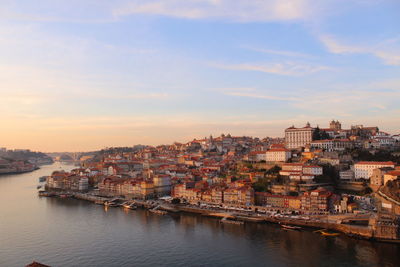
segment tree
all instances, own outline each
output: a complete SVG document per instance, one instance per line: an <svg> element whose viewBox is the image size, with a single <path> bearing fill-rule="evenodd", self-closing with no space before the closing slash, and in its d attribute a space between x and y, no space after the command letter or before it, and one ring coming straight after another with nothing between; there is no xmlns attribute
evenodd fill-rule
<svg viewBox="0 0 400 267"><path fill-rule="evenodd" d="M261 178L263 179L260 179L255 183L252 185L253 189L257 192L264 192L268 191L269 185L269 181L265 178Z"/></svg>
<svg viewBox="0 0 400 267"><path fill-rule="evenodd" d="M269 174L278 174L280 171L281 169L282 168L277 165L275 165L275 166L269 169L266 173Z"/></svg>
<svg viewBox="0 0 400 267"><path fill-rule="evenodd" d="M320 129L318 125L316 129L315 127L312 138L314 140L320 140Z"/></svg>
<svg viewBox="0 0 400 267"><path fill-rule="evenodd" d="M330 137L326 132L322 130L322 132L319 127L318 125L317 128L314 129L313 136L313 140L325 140L330 139Z"/></svg>

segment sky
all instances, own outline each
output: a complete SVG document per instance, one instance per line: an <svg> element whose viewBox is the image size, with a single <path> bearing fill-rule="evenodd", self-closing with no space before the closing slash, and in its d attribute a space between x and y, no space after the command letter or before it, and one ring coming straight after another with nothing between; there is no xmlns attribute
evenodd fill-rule
<svg viewBox="0 0 400 267"><path fill-rule="evenodd" d="M132 0L0 0L0 147L23 148L48 152L61 151L88 151L112 146L153 145L188 141L194 138L230 133L237 136L274 137L284 136L284 129L293 125L301 127L308 121L314 126L326 127L331 119L338 119L346 129L355 124L374 126L394 134L400 134L400 0Z"/></svg>

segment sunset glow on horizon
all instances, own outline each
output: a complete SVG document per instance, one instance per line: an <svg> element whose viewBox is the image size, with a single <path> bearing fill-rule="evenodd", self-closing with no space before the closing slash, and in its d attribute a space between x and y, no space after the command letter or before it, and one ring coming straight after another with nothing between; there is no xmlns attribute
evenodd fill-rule
<svg viewBox="0 0 400 267"><path fill-rule="evenodd" d="M236 136L283 137L285 128L294 125L302 128L308 121L314 126L326 127L331 119L342 121L344 129L356 124L379 126L381 130L396 134L400 134L400 22L399 18L400 2L394 0L372 1L327 0L323 1L301 0L286 1L270 0L261 1L195 0L123 0L53 1L49 0L23 1L4 0L0 8L0 147L28 149L47 152L64 151L91 151L113 146L154 145L188 141L194 138L231 133Z"/></svg>

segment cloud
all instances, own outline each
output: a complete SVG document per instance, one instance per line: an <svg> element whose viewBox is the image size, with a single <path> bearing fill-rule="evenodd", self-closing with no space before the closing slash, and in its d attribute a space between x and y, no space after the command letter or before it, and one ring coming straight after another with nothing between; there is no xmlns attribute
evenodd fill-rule
<svg viewBox="0 0 400 267"><path fill-rule="evenodd" d="M173 17L189 19L225 19L238 22L271 21L280 21L303 20L309 17L313 9L313 5L310 5L311 1L307 0L237 0L233 1L229 0L157 0L139 1L135 0L123 4L113 10L113 14L117 17L138 14L142 14L157 15Z"/></svg>
<svg viewBox="0 0 400 267"><path fill-rule="evenodd" d="M243 97L271 100L288 101L294 101L297 100L293 97L283 97L276 93L277 92L273 93L266 94L262 92L260 92L254 88L223 88L217 90L220 91L225 95Z"/></svg>
<svg viewBox="0 0 400 267"><path fill-rule="evenodd" d="M290 51L281 50L277 50L269 49L259 48L248 46L243 46L245 49L253 51L262 53L275 55L288 57L292 57L309 58L314 56L308 54Z"/></svg>
<svg viewBox="0 0 400 267"><path fill-rule="evenodd" d="M336 54L370 54L380 59L384 64L389 65L400 66L400 44L399 39L392 39L381 42L374 45L359 45L349 44L343 41L340 41L336 38L330 35L323 35L319 37L321 42L325 45L329 52Z"/></svg>
<svg viewBox="0 0 400 267"><path fill-rule="evenodd" d="M218 68L231 70L252 71L261 72L265 73L281 75L292 76L300 76L307 75L326 70L332 69L331 67L320 65L313 65L300 63L290 62L285 62L283 63L254 63L232 64L214 64L214 66Z"/></svg>

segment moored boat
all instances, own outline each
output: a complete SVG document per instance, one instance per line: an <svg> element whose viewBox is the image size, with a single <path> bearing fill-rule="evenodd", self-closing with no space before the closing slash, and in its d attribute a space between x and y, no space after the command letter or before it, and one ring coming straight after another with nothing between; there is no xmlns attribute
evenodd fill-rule
<svg viewBox="0 0 400 267"><path fill-rule="evenodd" d="M225 217L226 218L221 219L220 222L221 223L231 224L238 225L242 225L245 223L242 221L240 221L229 219Z"/></svg>
<svg viewBox="0 0 400 267"><path fill-rule="evenodd" d="M339 236L340 234L339 233L331 232L324 231L320 231L321 235L326 236Z"/></svg>
<svg viewBox="0 0 400 267"><path fill-rule="evenodd" d="M155 209L150 209L149 211L156 214L162 215L166 215L168 213L166 211Z"/></svg>
<svg viewBox="0 0 400 267"><path fill-rule="evenodd" d="M134 203L126 202L121 205L121 206L127 209L129 209L133 210L137 209L137 207Z"/></svg>
<svg viewBox="0 0 400 267"><path fill-rule="evenodd" d="M100 205L104 205L104 200L95 200L95 202L93 203Z"/></svg>
<svg viewBox="0 0 400 267"><path fill-rule="evenodd" d="M111 207L116 207L120 205L114 202L112 202L106 201L105 203L104 201L104 206Z"/></svg>
<svg viewBox="0 0 400 267"><path fill-rule="evenodd" d="M302 228L298 226L285 225L281 225L281 226L283 229L296 230L301 230Z"/></svg>
<svg viewBox="0 0 400 267"><path fill-rule="evenodd" d="M334 232L330 232L326 230L328 229L321 229L313 232L318 233L319 233L324 236L338 236L341 234Z"/></svg>

